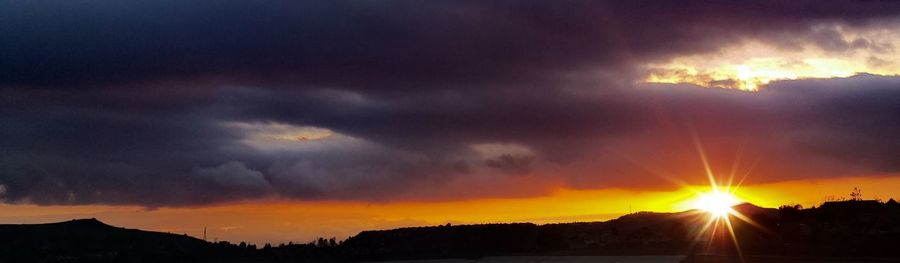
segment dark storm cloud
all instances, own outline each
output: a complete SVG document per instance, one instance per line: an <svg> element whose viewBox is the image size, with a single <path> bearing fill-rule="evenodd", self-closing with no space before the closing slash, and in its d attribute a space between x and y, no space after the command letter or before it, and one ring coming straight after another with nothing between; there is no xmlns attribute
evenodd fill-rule
<svg viewBox="0 0 900 263"><path fill-rule="evenodd" d="M750 1L728 2L687 1L501 1L486 3L480 1L382 2L350 1L274 1L263 4L240 1L4 1L0 17L0 33L4 36L0 51L0 83L10 85L35 85L60 88L84 85L133 85L137 82L186 79L197 79L278 83L296 81L312 84L351 86L361 88L414 89L423 84L483 83L514 79L554 80L575 71L597 68L625 70L629 61L653 59L689 52L705 52L747 36L756 37L768 34L796 36L810 31L810 24L819 21L847 22L851 25L864 24L875 18L894 17L900 10L900 3L889 1L848 1Z"/></svg>
<svg viewBox="0 0 900 263"><path fill-rule="evenodd" d="M806 136L797 140L805 150L825 155L852 165L862 166L884 172L896 172L900 167L900 135L900 80L896 77L882 77L862 75L852 78L826 81L822 80L784 81L771 86L773 90L784 93L802 94L809 94L808 97L791 99L791 103L801 112L791 120L800 125L796 129L803 131L810 131Z"/></svg>
<svg viewBox="0 0 900 263"><path fill-rule="evenodd" d="M531 171L531 165L532 159L529 157L519 157L508 154L506 154L494 159L489 159L484 163L489 167L494 168L502 171L506 173L515 174L523 174L527 173Z"/></svg>
<svg viewBox="0 0 900 263"><path fill-rule="evenodd" d="M846 79L781 81L756 94L682 86L632 87L636 66L676 56L714 51L745 39L758 39L789 48L802 41L815 41L823 49L836 52L856 48L890 48L870 39L843 39L827 26L864 27L897 20L900 3L889 1L744 1L738 2L674 1L549 1L310 2L174 1L3 1L0 5L0 136L0 200L44 204L90 204L193 205L272 196L292 198L390 200L413 190L452 197L455 189L442 186L453 179L477 181L516 180L510 174L553 177L575 187L648 186L647 169L635 166L634 159L652 159L661 167L681 167L692 150L682 131L695 128L719 152L743 139L756 153L794 158L789 167L761 166L769 174L760 180L898 171L899 93L897 77L862 76ZM319 127L335 133L323 139L269 141L259 131ZM482 144L512 145L534 151L524 155L502 147L488 157L471 146ZM821 160L831 160L829 167L818 166Z"/></svg>

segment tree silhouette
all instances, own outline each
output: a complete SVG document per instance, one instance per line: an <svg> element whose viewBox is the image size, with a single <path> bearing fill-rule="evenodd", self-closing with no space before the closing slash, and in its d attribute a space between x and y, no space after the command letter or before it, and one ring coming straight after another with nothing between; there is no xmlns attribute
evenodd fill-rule
<svg viewBox="0 0 900 263"><path fill-rule="evenodd" d="M858 201L862 200L862 198L861 189L854 187L850 195L852 201Z"/></svg>
<svg viewBox="0 0 900 263"><path fill-rule="evenodd" d="M898 203L895 199L891 198L884 204L886 204L890 206L896 206Z"/></svg>

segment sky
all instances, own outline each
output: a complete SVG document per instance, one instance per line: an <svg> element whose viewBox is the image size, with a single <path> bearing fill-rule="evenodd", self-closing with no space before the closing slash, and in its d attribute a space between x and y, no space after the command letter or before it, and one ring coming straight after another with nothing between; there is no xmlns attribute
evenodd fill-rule
<svg viewBox="0 0 900 263"><path fill-rule="evenodd" d="M209 227L211 239L257 242L305 242L319 236L344 238L361 230L452 223L527 222L542 223L605 220L636 211L672 212L691 208L687 201L709 188L707 172L719 183L734 185L741 199L771 208L784 204L817 205L824 201L847 197L853 187L861 187L864 199L900 198L900 6L900 2L875 0L793 1L320 1L0 1L0 223L39 223L91 216L113 225L202 236L202 227Z"/></svg>

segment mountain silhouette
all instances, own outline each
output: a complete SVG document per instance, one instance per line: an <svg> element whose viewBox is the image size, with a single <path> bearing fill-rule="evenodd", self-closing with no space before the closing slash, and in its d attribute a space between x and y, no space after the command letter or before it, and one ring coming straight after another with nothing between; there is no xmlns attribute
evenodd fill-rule
<svg viewBox="0 0 900 263"><path fill-rule="evenodd" d="M714 235L709 232L711 215L698 209L675 213L638 212L603 222L582 222L539 225L527 223L461 225L446 225L363 231L343 241L322 238L310 243L258 247L244 244L237 245L226 242L211 243L190 236L115 227L92 218L47 224L19 225L0 225L0 262L343 262L408 259L477 258L492 256L530 256L621 255L691 255L685 262L739 262L733 258L738 254L730 233L718 219L718 232ZM881 260L900 257L900 206L895 202L845 201L828 203L820 207L803 209L798 206L784 206L778 209L760 207L747 203L732 207L742 216L730 216L730 225L744 255L777 256L775 262L787 256L798 262L808 262L796 258L823 257L877 258Z"/></svg>

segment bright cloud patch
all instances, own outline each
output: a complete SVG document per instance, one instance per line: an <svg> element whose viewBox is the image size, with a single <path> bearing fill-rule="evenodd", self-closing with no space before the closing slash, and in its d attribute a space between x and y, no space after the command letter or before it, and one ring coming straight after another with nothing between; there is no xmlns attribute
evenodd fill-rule
<svg viewBox="0 0 900 263"><path fill-rule="evenodd" d="M848 77L861 72L889 75L900 74L900 65L894 62L900 60L900 55L894 49L893 43L900 43L900 31L887 29L855 31L838 27L819 27L806 39L785 43L767 43L756 41L750 41L726 48L714 53L678 57L664 63L647 65L647 75L643 81L653 83L688 83L703 86L756 91L762 86L776 80L790 80L808 78Z"/></svg>
<svg viewBox="0 0 900 263"><path fill-rule="evenodd" d="M299 126L277 123L257 123L229 122L222 125L228 128L236 130L245 136L241 142L244 144L260 150L285 150L298 149L304 147L313 147L316 142L321 142L329 140L335 140L339 137L347 139L346 136L341 136L328 129L308 126Z"/></svg>

